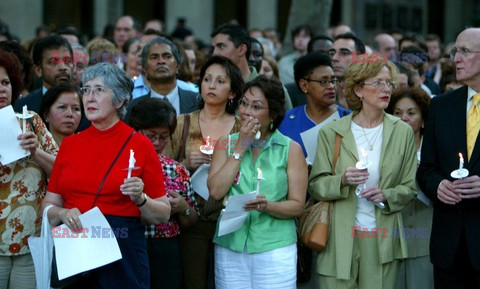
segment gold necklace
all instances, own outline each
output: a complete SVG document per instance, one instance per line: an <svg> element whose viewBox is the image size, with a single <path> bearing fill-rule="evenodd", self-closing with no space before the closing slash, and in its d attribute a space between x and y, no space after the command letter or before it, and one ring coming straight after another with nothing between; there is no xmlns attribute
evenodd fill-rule
<svg viewBox="0 0 480 289"><path fill-rule="evenodd" d="M370 152L371 151L373 151L373 147L377 140L380 132L381 128L377 129L377 130L373 138L372 144L366 135L364 128L361 126L363 134L368 144Z"/></svg>

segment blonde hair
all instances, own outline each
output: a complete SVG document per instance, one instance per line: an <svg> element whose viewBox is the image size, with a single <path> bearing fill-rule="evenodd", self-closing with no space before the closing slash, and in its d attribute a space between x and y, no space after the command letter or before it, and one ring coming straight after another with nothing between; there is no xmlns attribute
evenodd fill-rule
<svg viewBox="0 0 480 289"><path fill-rule="evenodd" d="M362 108L362 100L355 94L355 89L364 85L364 81L369 78L375 77L380 72L383 67L387 67L389 69L392 80L396 81L398 73L398 69L396 67L391 61L381 56L369 57L361 58L361 62L352 62L347 68L345 76L345 84L344 93L349 109L356 111L360 111Z"/></svg>
<svg viewBox="0 0 480 289"><path fill-rule="evenodd" d="M95 38L89 42L86 46L89 56L89 67L98 63L105 62L113 64L116 64L120 55L117 49L113 43L105 39L101 38Z"/></svg>

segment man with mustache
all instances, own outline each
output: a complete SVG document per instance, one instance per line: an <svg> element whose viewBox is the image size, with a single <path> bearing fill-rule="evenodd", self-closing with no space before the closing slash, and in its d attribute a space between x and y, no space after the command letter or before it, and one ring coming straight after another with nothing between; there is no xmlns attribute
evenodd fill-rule
<svg viewBox="0 0 480 289"><path fill-rule="evenodd" d="M149 93L143 96L134 99L129 106L126 121L128 120L128 116L131 109L141 99L149 97L155 97L164 99L170 102L176 110L177 115L191 112L197 110L197 93L185 90L181 88L177 85L177 73L183 60L181 55L176 45L168 39L160 36L149 41L144 47L141 55L142 67L146 77L150 84L151 89Z"/></svg>
<svg viewBox="0 0 480 289"><path fill-rule="evenodd" d="M73 51L68 41L60 36L56 35L52 35L40 39L34 46L33 55L34 69L36 76L42 79L42 87L29 93L26 97L18 98L14 104L14 108L17 112L21 112L24 105L27 105L29 110L39 113L40 108L43 97L47 90L54 86L62 83L69 84L71 83L73 75L73 63L72 59Z"/></svg>

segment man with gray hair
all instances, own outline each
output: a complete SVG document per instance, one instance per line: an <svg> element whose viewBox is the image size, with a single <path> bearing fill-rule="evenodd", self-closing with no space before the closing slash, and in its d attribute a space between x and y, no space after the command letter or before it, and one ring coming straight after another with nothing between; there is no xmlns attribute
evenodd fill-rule
<svg viewBox="0 0 480 289"><path fill-rule="evenodd" d="M177 73L179 68L183 61L182 57L176 45L170 40L164 37L157 37L147 43L142 50L141 59L145 75L150 84L151 89L149 93L143 96L134 99L129 107L129 111L141 99L149 97L157 97L168 101L172 104L176 111L177 115L191 112L197 109L197 93L191 92L178 87L177 82Z"/></svg>

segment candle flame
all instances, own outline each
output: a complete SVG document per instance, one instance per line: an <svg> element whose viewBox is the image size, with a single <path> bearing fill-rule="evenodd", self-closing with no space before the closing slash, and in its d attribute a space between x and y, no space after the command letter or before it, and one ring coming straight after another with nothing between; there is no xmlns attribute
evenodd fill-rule
<svg viewBox="0 0 480 289"><path fill-rule="evenodd" d="M367 152L363 147L361 152L364 157L367 155Z"/></svg>
<svg viewBox="0 0 480 289"><path fill-rule="evenodd" d="M463 159L463 156L460 152L459 154L459 158Z"/></svg>

